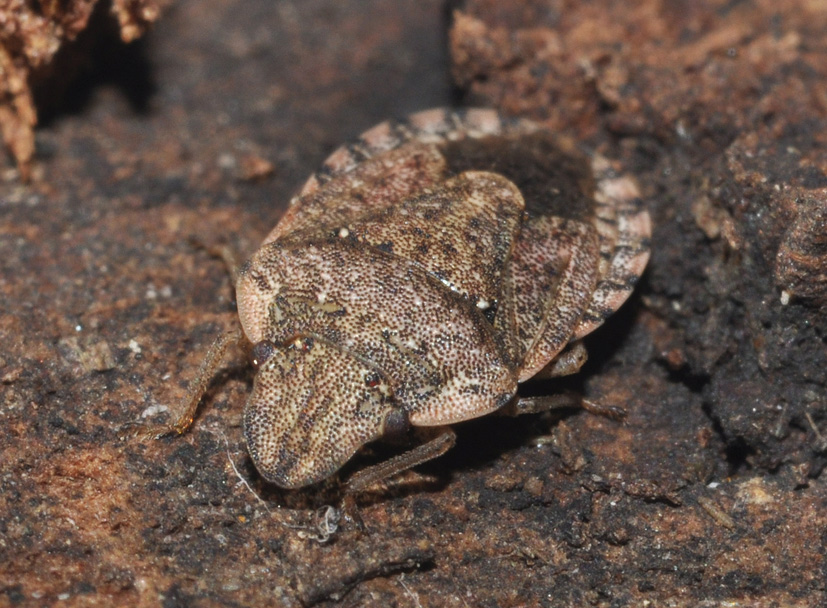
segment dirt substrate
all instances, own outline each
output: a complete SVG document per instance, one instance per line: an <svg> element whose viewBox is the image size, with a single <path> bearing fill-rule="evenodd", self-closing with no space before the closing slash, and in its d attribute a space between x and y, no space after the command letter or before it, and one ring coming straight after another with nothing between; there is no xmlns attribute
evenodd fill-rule
<svg viewBox="0 0 827 608"><path fill-rule="evenodd" d="M0 189L0 606L657 606L818 606L827 601L827 489L824 483L827 423L827 9L821 2L634 2L470 2L447 7L435 0L313 0L301 2L182 0L171 6L149 36L127 48L116 41L90 58L87 69L38 129L31 184L24 185L7 159ZM120 438L119 427L143 416L161 420L165 406L182 398L212 338L235 323L232 288L225 267L195 242L249 254L279 218L291 193L336 145L387 117L456 102L491 106L536 119L617 161L637 178L655 224L650 267L632 300L586 343L592 357L580 376L531 391L574 389L594 401L623 406L629 414L624 424L584 414L479 420L457 426L458 445L451 453L358 502L364 528L323 508L331 493L286 492L262 482L244 451L240 414L253 377L240 351L216 380L193 430L185 437L146 442ZM381 446L365 458L393 453Z"/></svg>

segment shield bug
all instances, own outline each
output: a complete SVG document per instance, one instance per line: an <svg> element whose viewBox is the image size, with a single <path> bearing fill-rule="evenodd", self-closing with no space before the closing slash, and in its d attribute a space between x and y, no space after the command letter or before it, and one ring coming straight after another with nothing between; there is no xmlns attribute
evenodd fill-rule
<svg viewBox="0 0 827 608"><path fill-rule="evenodd" d="M526 120L508 119L489 109L450 110L436 109L378 125L333 153L306 183L257 252L240 269L236 288L239 316L257 372L244 415L244 432L251 458L264 478L288 489L313 484L333 474L366 443L416 427L436 427L435 439L351 479L352 490L438 455L454 445L449 425L498 411L536 411L552 404L554 399L519 399L517 384L539 375L556 376L574 373L586 359L580 339L596 328L627 299L649 258L650 220L633 179L617 174L606 158L582 155L573 142ZM181 432L189 426L205 383L230 338L215 344L194 385L187 410L171 428Z"/></svg>

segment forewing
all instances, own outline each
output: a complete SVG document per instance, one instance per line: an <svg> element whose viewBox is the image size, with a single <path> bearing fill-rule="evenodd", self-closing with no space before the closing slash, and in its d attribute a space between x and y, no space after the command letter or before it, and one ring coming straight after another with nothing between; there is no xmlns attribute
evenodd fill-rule
<svg viewBox="0 0 827 608"><path fill-rule="evenodd" d="M526 223L514 249L508 268L506 288L509 292L504 299L496 320L497 329L509 342L508 347L512 356L519 364L519 381L525 381L546 366L568 343L584 311L591 300L597 278L598 238L593 226L585 223L553 216L537 216Z"/></svg>

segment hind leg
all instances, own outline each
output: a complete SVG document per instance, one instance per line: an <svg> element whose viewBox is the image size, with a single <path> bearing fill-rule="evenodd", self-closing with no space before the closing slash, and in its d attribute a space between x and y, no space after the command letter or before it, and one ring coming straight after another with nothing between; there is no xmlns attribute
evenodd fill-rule
<svg viewBox="0 0 827 608"><path fill-rule="evenodd" d="M615 420L623 420L627 414L625 409L618 406L598 404L584 399L578 395L570 392L564 392L551 395L538 396L521 398L511 403L500 411L501 415L516 416L528 414L534 414L563 409L582 409L593 415L597 415Z"/></svg>
<svg viewBox="0 0 827 608"><path fill-rule="evenodd" d="M359 471L350 477L345 486L345 494L357 494L367 489L372 485L408 470L418 465L443 455L455 445L456 435L450 427L437 428L433 431L438 433L436 437L402 454Z"/></svg>
<svg viewBox="0 0 827 608"><path fill-rule="evenodd" d="M520 398L512 402L503 410L504 414L513 416L561 409L580 408L592 414L599 415L617 420L625 418L626 412L622 407L600 404L584 399L579 395L569 392L550 395ZM578 372L588 358L588 354L581 340L572 343L535 376L536 380L571 375Z"/></svg>
<svg viewBox="0 0 827 608"><path fill-rule="evenodd" d="M572 375L578 372L588 359L588 353L582 341L579 340L571 343L541 370L531 378L536 379L545 379Z"/></svg>

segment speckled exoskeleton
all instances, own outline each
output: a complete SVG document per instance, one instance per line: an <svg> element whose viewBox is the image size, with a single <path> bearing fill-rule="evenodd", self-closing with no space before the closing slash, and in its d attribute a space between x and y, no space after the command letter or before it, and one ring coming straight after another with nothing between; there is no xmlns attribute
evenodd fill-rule
<svg viewBox="0 0 827 608"><path fill-rule="evenodd" d="M236 288L239 315L244 334L252 344L256 378L244 414L244 432L251 457L265 479L290 489L327 479L367 442L414 427L442 427L495 412L542 409L542 400L518 398L517 385L535 376L567 375L578 370L586 357L580 339L595 329L626 300L649 257L650 220L633 179L617 174L606 158L583 156L569 139L554 136L530 121L506 119L490 109L455 110L435 109L376 126L332 154L292 200L289 209L258 250L241 268ZM453 445L453 433L446 427L435 439L352 480L351 487L362 488L368 480L392 474L440 454ZM179 432L191 423L194 407L177 422ZM210 354L216 361L223 347Z"/></svg>

